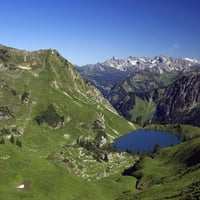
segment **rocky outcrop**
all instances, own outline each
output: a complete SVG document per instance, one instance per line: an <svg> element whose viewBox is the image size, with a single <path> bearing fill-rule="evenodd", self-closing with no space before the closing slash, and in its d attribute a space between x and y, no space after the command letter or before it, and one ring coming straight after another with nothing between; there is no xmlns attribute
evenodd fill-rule
<svg viewBox="0 0 200 200"><path fill-rule="evenodd" d="M7 120L11 118L15 118L11 111L10 111L8 107L0 107L0 120Z"/></svg>
<svg viewBox="0 0 200 200"><path fill-rule="evenodd" d="M161 94L159 98L159 100L156 107L156 111L153 117L152 122L155 123L167 124L168 123L178 123L189 124L197 126L200 126L200 120L199 122L200 116L200 75L192 75L190 76L184 76L177 80L172 84L164 89Z"/></svg>

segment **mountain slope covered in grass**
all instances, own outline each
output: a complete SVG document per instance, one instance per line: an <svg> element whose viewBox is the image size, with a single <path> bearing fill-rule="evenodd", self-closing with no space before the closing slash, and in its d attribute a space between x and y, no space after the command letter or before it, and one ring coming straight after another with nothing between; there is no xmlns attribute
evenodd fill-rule
<svg viewBox="0 0 200 200"><path fill-rule="evenodd" d="M95 157L96 150L90 152L77 144L77 140L95 140L98 135L99 141L94 145L103 145L107 146L117 137L135 129L134 125L128 122L118 115L109 103L101 95L95 88L81 78L72 65L55 50L23 51L2 46L0 48L0 80L1 84L0 91L0 171L1 182L0 191L0 199L75 199L79 198L84 199L93 199L95 195L97 199L107 199L97 184L86 181L92 176L88 170L90 163L83 166L79 166L79 156L82 163L89 157L88 161L95 163L98 170L94 174L94 181L98 177L108 176L117 173L117 171L111 170L101 176L99 174L105 170L104 162L105 150L97 151L97 156ZM113 163L117 162L117 155L123 159L125 163L130 163L130 159L126 155L110 153L109 158L113 160ZM16 189L20 185L25 185L23 189ZM82 172L81 176L76 173L76 169ZM118 169L123 166L118 165Z"/></svg>

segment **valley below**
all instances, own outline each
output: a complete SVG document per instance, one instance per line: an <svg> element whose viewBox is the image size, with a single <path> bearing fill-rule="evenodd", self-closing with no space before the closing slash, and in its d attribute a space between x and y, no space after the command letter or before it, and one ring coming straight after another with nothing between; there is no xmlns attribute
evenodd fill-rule
<svg viewBox="0 0 200 200"><path fill-rule="evenodd" d="M179 200L200 199L200 111L200 80L198 64L193 65L188 61L178 62L172 58L156 57L156 61L150 61L159 64L147 71L149 59L139 61L143 64L137 63L137 71L123 65L124 72L114 68L106 74L116 78L113 82L99 73L99 69L95 67L95 74L89 67L85 73L90 79L85 76L55 50L51 49L46 50L32 51L20 50L0 45L0 165L0 200L74 200L78 199L89 200L155 200L166 199ZM135 152L128 149L121 151L113 147L113 143L119 138L131 132L142 128L146 130L151 130L168 132L179 139L180 143L163 147L156 145L153 151ZM99 66L106 71L110 70L108 61ZM168 62L168 68L163 68L165 62ZM169 63L175 70L170 71ZM114 58L110 62L117 62ZM191 66L190 70L185 69Z"/></svg>

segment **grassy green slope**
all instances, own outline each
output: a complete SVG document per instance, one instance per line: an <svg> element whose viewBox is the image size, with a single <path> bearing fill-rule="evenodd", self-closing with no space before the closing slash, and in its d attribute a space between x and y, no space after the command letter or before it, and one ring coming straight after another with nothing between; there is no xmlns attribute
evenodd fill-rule
<svg viewBox="0 0 200 200"><path fill-rule="evenodd" d="M136 121L141 124L145 124L143 123L149 120L150 118L151 120L152 115L155 111L155 108L156 106L152 99L148 100L150 101L143 100L139 98L136 95L135 100L135 105L133 109L128 112L132 115L130 116L132 116L131 121L135 121L136 123Z"/></svg>
<svg viewBox="0 0 200 200"><path fill-rule="evenodd" d="M5 107L7 106L13 113L16 119L2 120L0 121L1 127L6 126L21 128L24 132L24 138L29 136L29 131L32 138L33 136L33 132L48 132L46 133L58 132L57 136L64 133L68 133L72 138L76 138L80 134L86 135L93 134L89 126L97 119L100 113L104 114L106 119L110 120L109 124L106 122L109 127L110 122L116 120L120 122L120 126L116 125L114 128L118 129L120 135L127 132L135 127L128 125L127 121L117 115L110 105L101 96L97 91L82 79L79 76L70 64L58 55L56 51L42 51L35 55L42 65L37 67L33 66L30 63L26 64L32 69L21 69L19 65L26 65L23 63L17 65L18 71L5 73L5 71L1 72L2 81L1 100L1 106ZM58 130L51 129L47 126L38 126L34 120L34 117L46 110L50 104L53 104L59 114L65 116L65 125ZM24 92L29 92L29 98L28 102L24 102L20 99ZM109 133L112 135L116 135L114 131L108 128ZM13 90L17 93L15 95L11 94ZM42 138L42 134L37 137Z"/></svg>
<svg viewBox="0 0 200 200"><path fill-rule="evenodd" d="M0 199L4 200L21 199L56 199L92 199L95 195L97 199L106 199L95 184L89 183L72 175L69 174L69 172L54 164L45 159L41 159L38 153L34 153L25 148L25 147L21 149L10 144L7 141L6 144L0 146L1 156L0 172L1 174L0 178L1 182L0 191ZM20 189L16 189L17 186L24 183L28 184L25 190ZM5 160L3 160L3 156L7 156L6 155L10 156Z"/></svg>
<svg viewBox="0 0 200 200"><path fill-rule="evenodd" d="M6 51L0 52L0 79L1 83L0 90L0 142L4 136L5 144L0 144L0 199L5 200L37 199L50 200L97 199L95 200L114 199L122 200L131 199L192 199L199 195L199 148L200 144L198 127L178 125L174 127L167 127L186 141L176 146L160 150L153 158L147 156L141 160L136 175L141 175L139 183L135 177L123 176L121 174L125 168L135 164L139 156L133 156L122 153L107 152L108 162L101 159L100 161L95 160L90 151L77 145L76 140L82 138L92 142L95 138L94 122L99 121L105 129L108 144L116 138L137 128L119 116L115 112L105 99L88 83L81 78L71 65L54 50L50 50L35 52L27 52L4 48ZM40 125L33 119L37 116L47 111L49 105L53 105L58 115L64 117L64 124L54 127L49 126L46 122ZM22 148L10 143L9 139L11 132L14 136L14 140L19 139L22 143ZM28 186L24 189L16 189L17 186L24 183ZM136 184L143 190L135 189ZM148 109L154 108L152 103Z"/></svg>
<svg viewBox="0 0 200 200"><path fill-rule="evenodd" d="M133 175L139 178L137 184L138 192L132 191L125 194L122 194L116 199L121 200L135 200L133 199L142 200L150 200L171 199L175 200L198 199L200 195L200 183L199 179L200 173L200 162L199 158L200 152L200 137L193 133L199 128L189 126L192 133L193 137L184 142L172 147L161 149L152 157L147 156L143 157L132 174ZM183 134L188 135L184 131ZM185 126L184 129L188 130Z"/></svg>
<svg viewBox="0 0 200 200"><path fill-rule="evenodd" d="M106 199L111 196L103 191L106 191L96 182L84 180L73 173L73 169L63 166L62 162L50 159L51 155L55 155L62 150L63 146L73 146L69 152L68 157L78 162L79 150L82 149L74 145L77 138L84 137L96 138L93 129L93 123L102 115L104 119L105 131L108 137L108 142L134 129L135 127L119 116L116 113L107 101L101 97L100 93L89 84L81 78L71 65L54 50L49 50L33 52L20 51L3 47L3 57L7 58L0 60L2 67L0 70L0 79L1 83L0 94L0 106L4 110L0 122L0 130L5 140L5 144L0 144L0 199L45 199L95 199ZM37 116L46 111L49 105L53 105L59 115L65 118L64 124L56 128L50 127L46 122L40 125L33 119ZM15 145L11 144L7 138L12 133L16 141L17 137L22 143L22 149ZM100 173L106 166L93 160L96 164L97 169L96 173ZM24 182L29 186L24 190L16 189L16 186ZM134 161L131 157L126 160L126 156L120 155L124 160L127 165ZM88 155L84 155L79 162L84 162ZM11 115L4 113L7 107ZM91 166L87 164L83 166L87 169ZM118 173L118 170L111 173ZM117 158L113 162L117 162Z"/></svg>

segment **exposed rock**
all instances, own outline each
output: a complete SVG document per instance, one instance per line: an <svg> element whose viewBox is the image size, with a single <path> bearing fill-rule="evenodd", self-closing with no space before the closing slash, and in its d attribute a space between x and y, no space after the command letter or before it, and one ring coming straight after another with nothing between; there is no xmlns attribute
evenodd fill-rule
<svg viewBox="0 0 200 200"><path fill-rule="evenodd" d="M99 146L100 148L106 144L107 144L107 140L106 137L102 136L101 140L99 142Z"/></svg>
<svg viewBox="0 0 200 200"><path fill-rule="evenodd" d="M0 107L0 120L7 120L13 118L15 118L11 111L10 111L8 107Z"/></svg>
<svg viewBox="0 0 200 200"><path fill-rule="evenodd" d="M200 91L200 75L193 75L191 76L184 76L177 80L171 85L165 88L162 92L160 96L156 107L156 111L153 117L152 122L153 123L159 123L163 124L172 123L177 123L190 124L196 126L200 126Z"/></svg>

